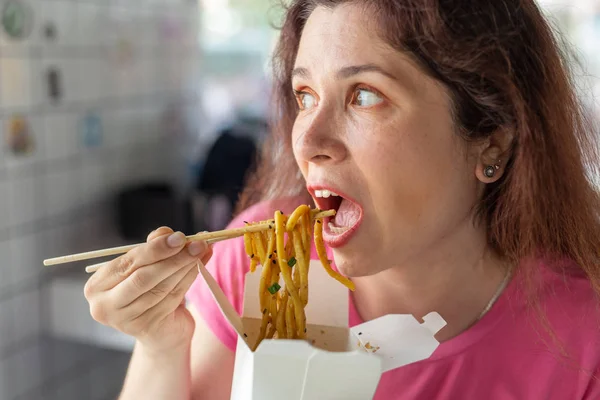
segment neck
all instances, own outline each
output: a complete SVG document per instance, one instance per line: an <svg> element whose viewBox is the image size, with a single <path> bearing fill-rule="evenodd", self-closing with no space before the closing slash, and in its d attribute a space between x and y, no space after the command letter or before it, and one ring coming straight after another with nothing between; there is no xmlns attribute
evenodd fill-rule
<svg viewBox="0 0 600 400"><path fill-rule="evenodd" d="M470 327L478 318L495 294L506 276L507 266L487 246L484 232L473 232L473 226L441 241L436 241L435 248L430 249L417 259L408 260L401 265L388 269L376 275L354 279L357 288L354 298L357 309L363 320L369 320L388 314L411 314L419 319L430 312L436 311L446 320L447 326L440 331L436 337L441 341L447 340L459 334Z"/></svg>

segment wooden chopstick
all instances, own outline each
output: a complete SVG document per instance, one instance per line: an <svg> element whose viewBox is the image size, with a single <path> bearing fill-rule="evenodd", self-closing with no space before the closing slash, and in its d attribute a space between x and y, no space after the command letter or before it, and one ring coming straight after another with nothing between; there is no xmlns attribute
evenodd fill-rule
<svg viewBox="0 0 600 400"><path fill-rule="evenodd" d="M246 226L239 228L210 232L201 233L196 235L185 236L188 242L205 240L213 243L217 241L229 239L241 236L247 233L252 233L274 228L274 220L269 220L259 224ZM44 260L43 265L48 266L97 258L126 253L131 250L143 244L143 243L123 246L81 253L63 256ZM320 218L329 217L335 215L335 209L326 211L313 213L313 218Z"/></svg>
<svg viewBox="0 0 600 400"><path fill-rule="evenodd" d="M110 262L111 261L108 261L104 262L88 266L85 269L86 273L94 273L98 271L101 268ZM220 237L222 238L218 238L210 239L206 240L207 244L212 244L220 241L229 239L229 237Z"/></svg>
<svg viewBox="0 0 600 400"><path fill-rule="evenodd" d="M98 270L110 262L111 261L106 261L108 262L105 262L88 266L85 269L86 273L90 274L93 273L97 272Z"/></svg>

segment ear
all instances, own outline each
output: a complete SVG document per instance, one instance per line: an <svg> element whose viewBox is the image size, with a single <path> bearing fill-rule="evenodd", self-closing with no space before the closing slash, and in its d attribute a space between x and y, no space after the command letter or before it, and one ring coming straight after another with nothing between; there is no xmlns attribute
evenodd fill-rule
<svg viewBox="0 0 600 400"><path fill-rule="evenodd" d="M514 137L513 130L505 128L500 128L478 146L479 154L475 173L477 178L483 183L487 184L495 182L501 178L505 172L505 168L511 155L511 150Z"/></svg>

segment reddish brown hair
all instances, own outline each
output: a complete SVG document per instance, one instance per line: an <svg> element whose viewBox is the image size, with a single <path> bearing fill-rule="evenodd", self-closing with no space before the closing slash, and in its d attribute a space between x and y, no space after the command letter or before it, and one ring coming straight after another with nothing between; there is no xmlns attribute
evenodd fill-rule
<svg viewBox="0 0 600 400"><path fill-rule="evenodd" d="M597 253L600 248L600 198L589 177L598 178L598 154L593 132L577 100L567 61L550 26L533 0L294 0L287 9L274 59L274 97L277 113L272 134L265 148L259 168L242 197L239 207L244 208L262 199L307 194L292 153L291 131L298 109L291 86L291 74L304 24L316 6L332 7L349 2L366 7L378 21L382 38L397 49L412 56L426 72L441 82L452 95L457 128L468 141L486 138L499 129L510 129L514 134L511 156L502 179L488 186L478 206L478 214L486 224L490 243L512 263L539 256L571 259L587 276L600 294L600 272Z"/></svg>

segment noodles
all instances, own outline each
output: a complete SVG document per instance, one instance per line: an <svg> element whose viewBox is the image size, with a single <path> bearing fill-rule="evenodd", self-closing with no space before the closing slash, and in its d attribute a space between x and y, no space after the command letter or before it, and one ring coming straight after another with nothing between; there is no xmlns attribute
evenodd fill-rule
<svg viewBox="0 0 600 400"><path fill-rule="evenodd" d="M308 303L308 276L310 259L311 239L313 235L319 259L329 275L353 291L354 283L332 269L326 255L322 234L322 220L314 218L317 210L312 210L306 205L301 205L287 217L280 211L276 211L268 230L244 234L244 242L245 250L250 259L250 271L254 272L258 263L262 266L259 288L260 306L263 314L258 338L254 350L264 338L291 339L306 339L306 323L305 308Z"/></svg>
<svg viewBox="0 0 600 400"><path fill-rule="evenodd" d="M315 224L314 233L316 247L317 253L321 262L330 276L337 280L341 283L349 288L349 289L354 290L354 284L347 278L338 273L331 268L330 262L327 258L326 252L322 237L322 233L323 225L321 220L316 220Z"/></svg>

